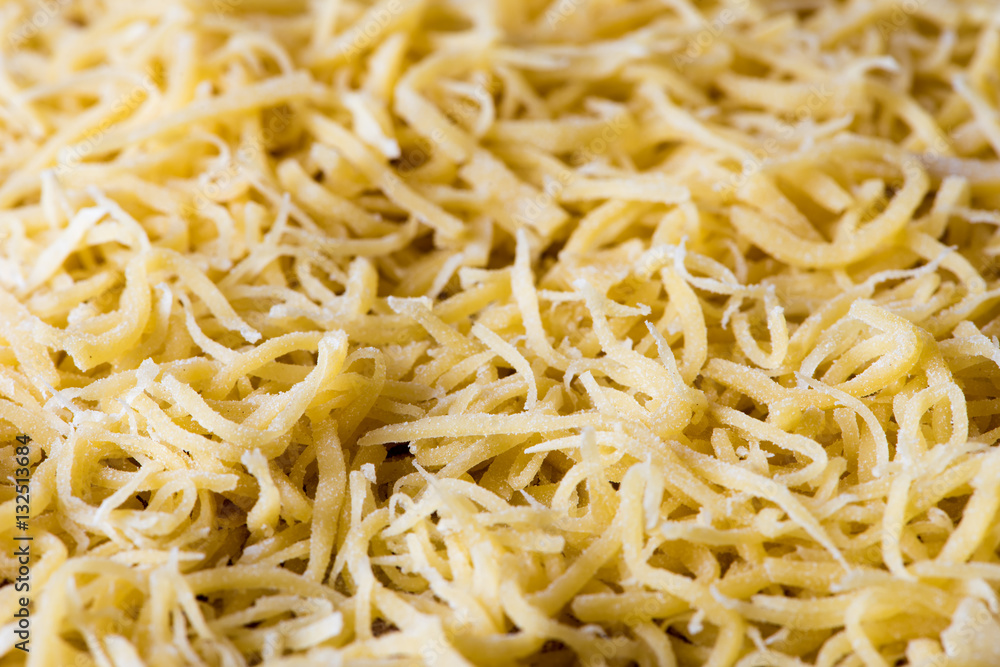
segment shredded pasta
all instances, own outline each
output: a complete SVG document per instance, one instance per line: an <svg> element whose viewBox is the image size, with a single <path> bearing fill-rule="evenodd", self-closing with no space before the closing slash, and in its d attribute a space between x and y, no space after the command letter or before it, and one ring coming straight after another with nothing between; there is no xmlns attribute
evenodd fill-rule
<svg viewBox="0 0 1000 667"><path fill-rule="evenodd" d="M1000 16L990 0L45 0L11 0L0 5L0 523L6 545L31 536L30 601L19 587L16 552L0 551L0 664L51 667L584 664L589 666L962 667L1000 665L1000 96ZM30 437L30 509L22 523L16 451ZM30 647L17 632L19 608L30 609Z"/></svg>

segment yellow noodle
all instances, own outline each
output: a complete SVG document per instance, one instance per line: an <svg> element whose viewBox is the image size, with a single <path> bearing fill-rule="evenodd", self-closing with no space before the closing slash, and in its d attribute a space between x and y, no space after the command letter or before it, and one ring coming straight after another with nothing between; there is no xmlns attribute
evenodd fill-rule
<svg viewBox="0 0 1000 667"><path fill-rule="evenodd" d="M0 438L0 534L31 537L31 592L16 587L20 564L11 550L0 558L0 663L7 665L546 665L992 665L1000 661L1000 302L1000 127L994 81L1000 38L991 3L590 0L226 0L147 3L9 0L0 11ZM31 615L30 652L12 632L26 594ZM28 467L17 461L19 435L30 436Z"/></svg>

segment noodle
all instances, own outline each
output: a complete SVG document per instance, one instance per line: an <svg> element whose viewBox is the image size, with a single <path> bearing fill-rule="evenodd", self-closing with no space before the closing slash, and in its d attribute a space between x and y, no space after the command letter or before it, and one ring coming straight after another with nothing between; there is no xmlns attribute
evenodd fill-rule
<svg viewBox="0 0 1000 667"><path fill-rule="evenodd" d="M116 0L9 0L0 7L0 457L0 531L14 547L0 555L0 664L57 667L372 665L953 666L1000 664L1000 105L995 81L1000 49L995 6L985 0L720 0L238 0L143 2ZM30 536L30 589L23 589L17 549ZM30 610L30 643L19 632L19 609Z"/></svg>

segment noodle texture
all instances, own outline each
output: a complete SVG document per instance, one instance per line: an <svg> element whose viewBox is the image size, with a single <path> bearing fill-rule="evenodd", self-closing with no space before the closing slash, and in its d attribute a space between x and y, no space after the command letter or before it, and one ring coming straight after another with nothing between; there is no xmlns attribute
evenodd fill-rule
<svg viewBox="0 0 1000 667"><path fill-rule="evenodd" d="M520 665L772 667L992 667L1000 662L1000 12L993 0L5 0L0 7L0 666L58 667Z"/></svg>

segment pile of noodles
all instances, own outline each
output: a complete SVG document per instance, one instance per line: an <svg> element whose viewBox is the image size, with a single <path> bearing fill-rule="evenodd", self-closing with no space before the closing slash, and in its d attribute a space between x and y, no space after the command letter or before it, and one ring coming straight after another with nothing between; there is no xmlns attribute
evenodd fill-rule
<svg viewBox="0 0 1000 667"><path fill-rule="evenodd" d="M39 666L445 665L980 666L1000 665L1000 345L1000 92L1000 15L991 0L743 0L697 5L685 0L13 0L0 4L0 524L4 544L31 535L31 652L17 649L14 547L0 549L0 663ZM15 525L15 438L32 438L28 531Z"/></svg>

